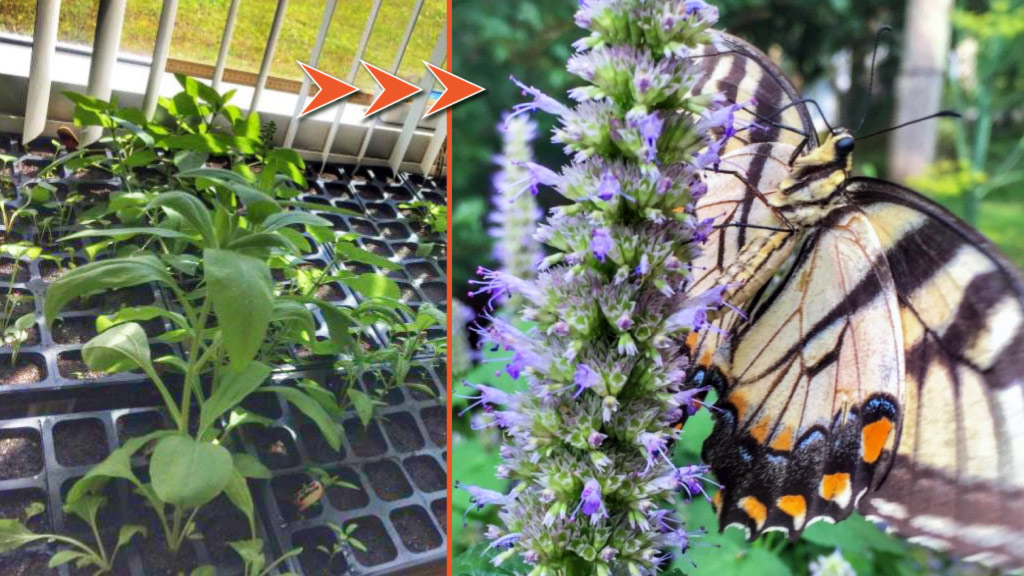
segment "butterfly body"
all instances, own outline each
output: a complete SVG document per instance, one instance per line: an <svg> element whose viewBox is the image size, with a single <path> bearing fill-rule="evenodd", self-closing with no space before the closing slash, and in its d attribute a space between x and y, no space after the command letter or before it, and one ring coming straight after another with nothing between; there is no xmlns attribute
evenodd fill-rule
<svg viewBox="0 0 1024 576"><path fill-rule="evenodd" d="M746 118L753 122L776 116L763 102L786 111L770 130L745 133L723 153L721 169L707 173L708 192L697 205L698 218L714 217L719 225L695 263L694 293L724 284L730 286L726 299L735 309L722 309L713 329L688 339L697 385L714 385L718 394L714 429L702 453L724 488L715 498L721 526L738 525L752 537L776 529L795 538L814 521L838 522L858 510L916 541L986 564L1005 567L1024 566L1024 310L1024 279L986 239L948 212L912 191L880 180L850 176L855 138L845 130L833 130L819 142L795 91L765 56L743 42L723 34L715 36L701 90L720 92L733 102L756 101L759 107Z"/></svg>

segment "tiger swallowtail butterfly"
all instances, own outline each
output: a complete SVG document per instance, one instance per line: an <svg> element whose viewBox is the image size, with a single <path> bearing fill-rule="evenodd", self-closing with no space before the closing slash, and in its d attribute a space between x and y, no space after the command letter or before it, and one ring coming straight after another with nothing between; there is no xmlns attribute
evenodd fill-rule
<svg viewBox="0 0 1024 576"><path fill-rule="evenodd" d="M714 321L715 329L691 334L687 341L692 360L692 386L712 385L717 391L714 428L702 454L724 488L714 498L721 526L738 525L752 538L775 529L796 538L814 521L838 522L857 510L914 541L990 566L1024 566L1024 282L1019 271L987 240L955 216L912 190L881 180L850 176L855 139L848 130L835 129L818 141L810 117L795 88L761 51L728 34L718 33L697 54L702 70L694 91L721 94L731 102L752 102L736 116L763 125L760 130L743 130L728 143L719 170L706 173L708 192L697 204L697 218L715 217L717 226L694 265L693 294L721 284L732 284L727 300L737 309L724 309Z"/></svg>

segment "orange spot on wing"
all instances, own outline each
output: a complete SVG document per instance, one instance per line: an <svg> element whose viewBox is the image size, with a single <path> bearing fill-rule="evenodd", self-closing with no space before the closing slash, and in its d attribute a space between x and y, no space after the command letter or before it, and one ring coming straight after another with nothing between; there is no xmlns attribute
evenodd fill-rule
<svg viewBox="0 0 1024 576"><path fill-rule="evenodd" d="M863 458L865 462L870 464L875 462L880 456L889 435L893 427L892 421L884 417L879 420L863 427L862 432Z"/></svg>
<svg viewBox="0 0 1024 576"><path fill-rule="evenodd" d="M770 429L771 421L769 418L765 417L756 424L750 431L750 435L756 440L758 444L764 444Z"/></svg>
<svg viewBox="0 0 1024 576"><path fill-rule="evenodd" d="M691 355L696 352L696 349L699 342L699 333L694 331L689 333L686 338L685 343Z"/></svg>
<svg viewBox="0 0 1024 576"><path fill-rule="evenodd" d="M710 367L712 363L713 351L709 349L705 351L700 360L699 365L705 368Z"/></svg>
<svg viewBox="0 0 1024 576"><path fill-rule="evenodd" d="M804 497L800 495L786 495L779 498L776 503L779 509L792 517L797 518L806 514L807 508L806 501Z"/></svg>
<svg viewBox="0 0 1024 576"><path fill-rule="evenodd" d="M769 447L775 450L782 451L788 451L792 449L793 439L792 428L786 426L783 430L775 435Z"/></svg>
<svg viewBox="0 0 1024 576"><path fill-rule="evenodd" d="M739 502L739 506L755 523L757 529L761 529L767 518L767 510L766 506L753 496L743 497Z"/></svg>
<svg viewBox="0 0 1024 576"><path fill-rule="evenodd" d="M735 408L738 420L742 421L747 407L747 398L741 393L735 392L730 394L727 401Z"/></svg>
<svg viewBox="0 0 1024 576"><path fill-rule="evenodd" d="M820 496L826 500L835 500L840 497L849 489L850 481L850 475L847 473L836 473L832 474L826 475L822 478L820 489Z"/></svg>

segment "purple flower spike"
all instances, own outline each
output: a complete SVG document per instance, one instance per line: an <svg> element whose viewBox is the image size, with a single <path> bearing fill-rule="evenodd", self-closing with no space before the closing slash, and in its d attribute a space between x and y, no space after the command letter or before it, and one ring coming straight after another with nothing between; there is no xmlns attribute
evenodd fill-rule
<svg viewBox="0 0 1024 576"><path fill-rule="evenodd" d="M611 172L606 170L603 174L598 187L597 196L602 200L606 202L611 200L616 196L621 194L621 186L617 178Z"/></svg>
<svg viewBox="0 0 1024 576"><path fill-rule="evenodd" d="M644 432L639 434L638 438L646 452L647 470L654 466L659 456L666 456L667 445L668 437L661 433L652 433Z"/></svg>
<svg viewBox="0 0 1024 576"><path fill-rule="evenodd" d="M595 258L602 263L605 262L607 254L614 248L614 242L608 230L603 228L597 228L592 233L590 248Z"/></svg>
<svg viewBox="0 0 1024 576"><path fill-rule="evenodd" d="M469 492L471 505L466 511L463 517L463 523L466 524L466 515L474 508L481 511L485 506L493 504L504 507L511 503L515 497L511 495L506 495L499 492L475 486L469 485L456 481L455 487Z"/></svg>

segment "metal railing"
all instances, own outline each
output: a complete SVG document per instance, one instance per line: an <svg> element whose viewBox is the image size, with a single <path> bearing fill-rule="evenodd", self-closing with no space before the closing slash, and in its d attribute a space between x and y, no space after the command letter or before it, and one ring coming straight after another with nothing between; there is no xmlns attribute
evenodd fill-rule
<svg viewBox="0 0 1024 576"><path fill-rule="evenodd" d="M406 114L387 157L367 157L374 135L384 129L394 132L396 124L389 125L377 116L364 121L358 152L344 157L356 164L386 164L394 170L416 168L425 175L433 168L447 136L445 121L435 122L432 128L420 124L434 80L431 74L425 73L420 83L423 93L406 106ZM37 0L31 61L23 126L23 141L28 142L42 135L46 126L52 80L51 65L56 55L60 0ZM126 4L126 0L100 0L86 92L93 97L109 101L112 94L111 84L117 59ZM142 107L147 118L154 117L168 62L178 0L164 0ZM267 85L275 50L284 24L288 0L278 0L275 13L248 109L257 111ZM219 52L211 83L218 91L223 81L229 49L242 0L231 0L221 39ZM281 144L294 148L300 125L305 122L324 122L320 119L299 118L311 90L309 78L305 77L298 92L293 114L286 122ZM346 101L335 105L336 111L320 150L299 147L305 156L325 162L339 156L331 152L336 147ZM380 11L382 0L374 0L345 82L354 83ZM317 67L339 0L327 0L308 64ZM390 70L396 74L408 48L425 1L416 0ZM443 27L430 57L431 64L442 66L446 56L446 33ZM427 138L423 153L414 158L409 158L410 148L418 131L420 140ZM85 143L95 141L100 135L95 128L84 133Z"/></svg>

